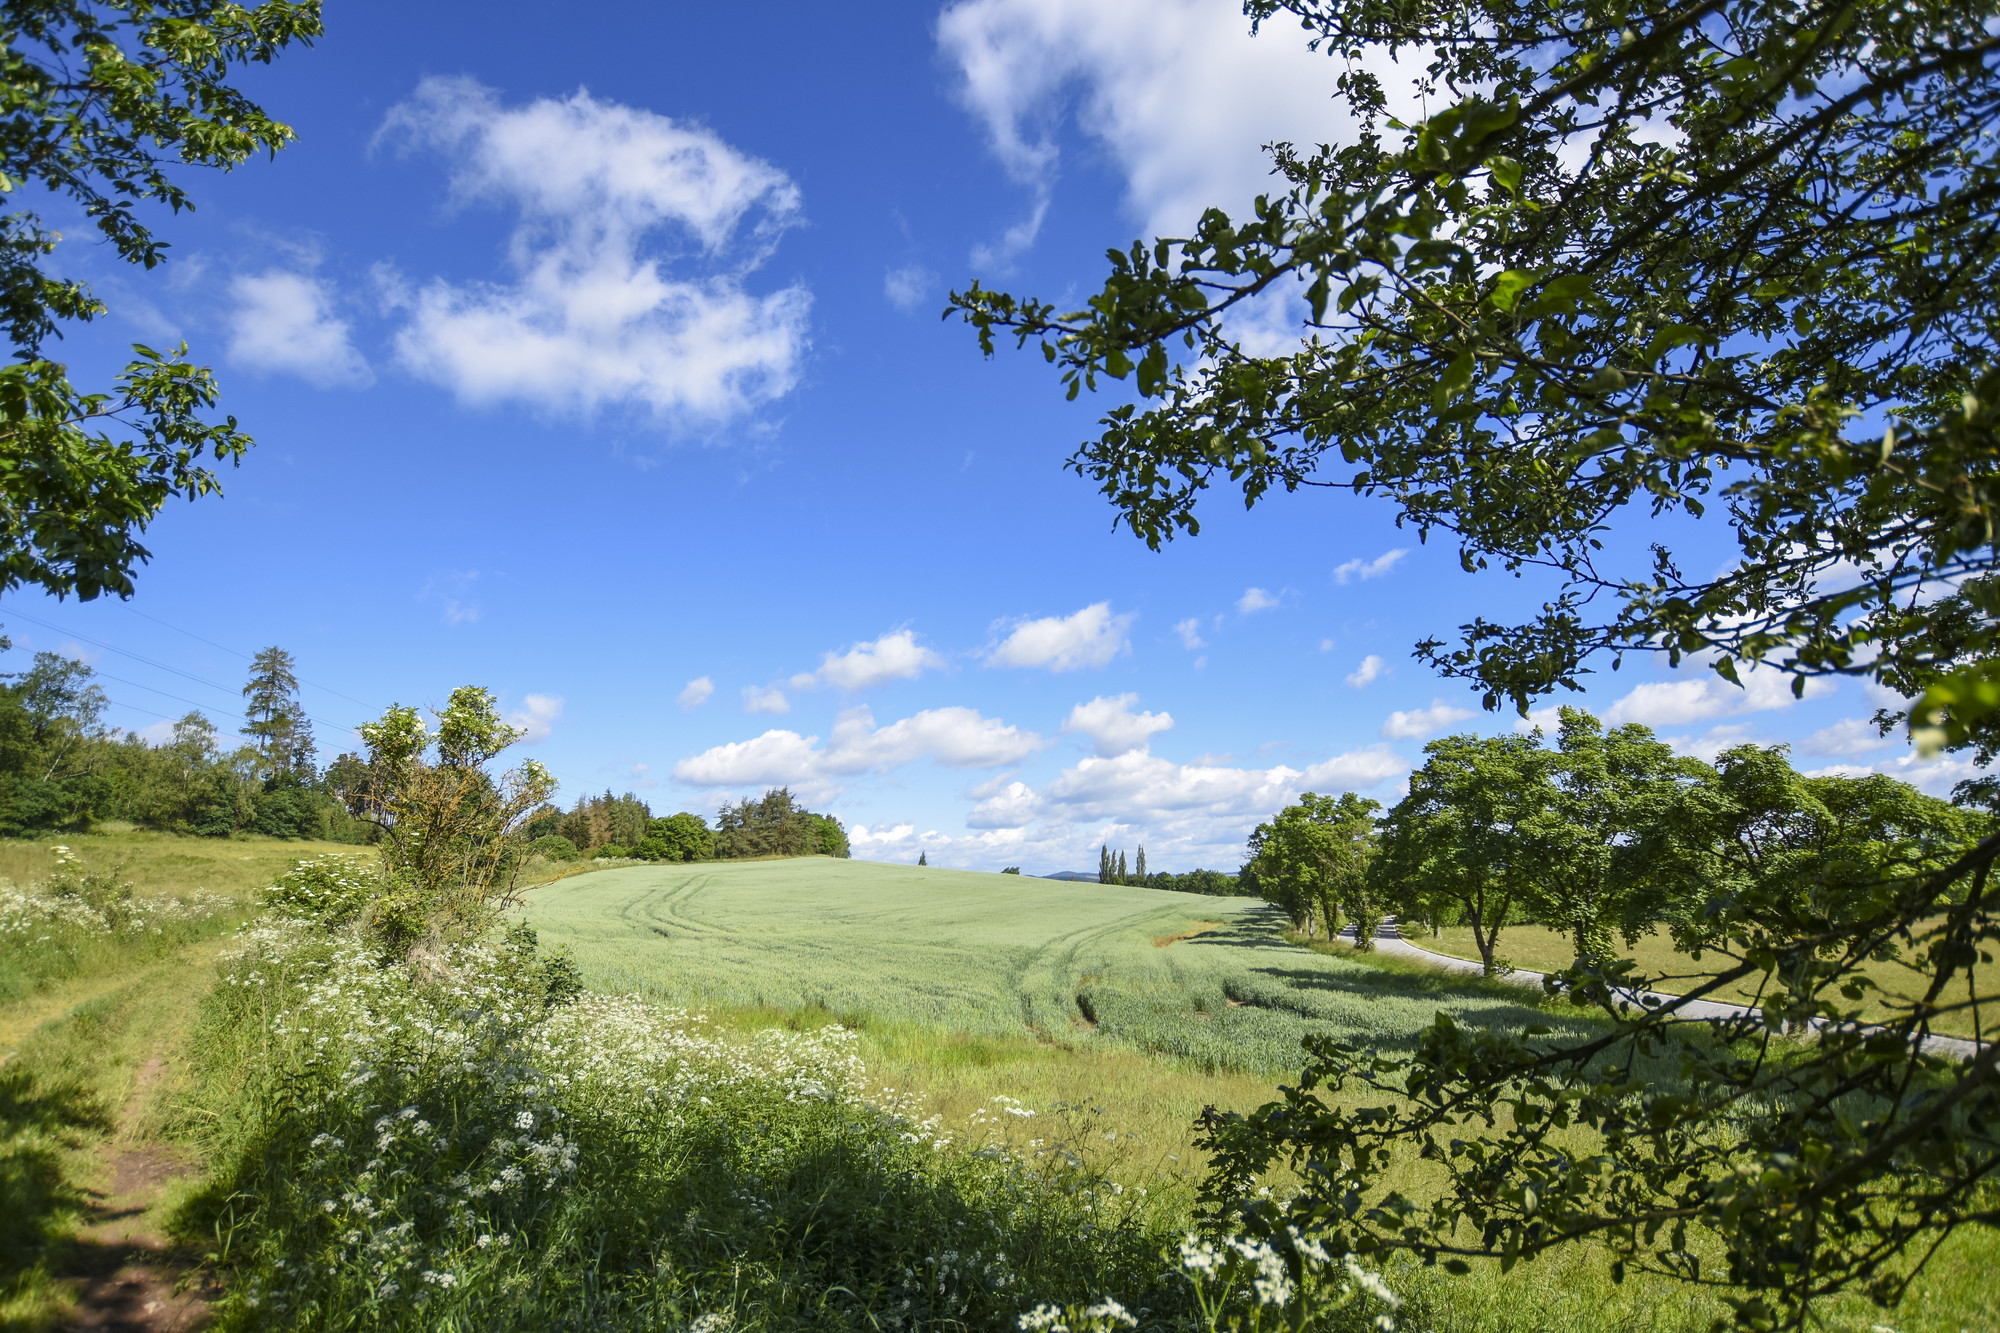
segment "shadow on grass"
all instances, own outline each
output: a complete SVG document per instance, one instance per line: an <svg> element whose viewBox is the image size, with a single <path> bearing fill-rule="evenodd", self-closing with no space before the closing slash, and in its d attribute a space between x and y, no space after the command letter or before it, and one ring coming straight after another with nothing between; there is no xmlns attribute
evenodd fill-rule
<svg viewBox="0 0 2000 1333"><path fill-rule="evenodd" d="M60 1079L45 1083L25 1068L0 1070L0 1281L14 1286L25 1273L47 1259L50 1248L71 1220L92 1213L90 1193L69 1177L67 1155L90 1137L113 1130L114 1120L100 1098L80 1082Z"/></svg>

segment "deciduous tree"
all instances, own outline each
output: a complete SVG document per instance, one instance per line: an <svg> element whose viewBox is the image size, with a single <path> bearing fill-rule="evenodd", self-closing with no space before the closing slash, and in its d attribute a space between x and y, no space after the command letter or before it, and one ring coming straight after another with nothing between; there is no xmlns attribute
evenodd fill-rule
<svg viewBox="0 0 2000 1333"><path fill-rule="evenodd" d="M286 145L295 137L228 80L247 65L269 63L292 43L309 44L321 31L319 0L271 0L248 7L225 0L5 0L0 9L6 102L0 108L0 195L38 183L82 215L121 261L151 270L165 258L166 246L140 217L153 205L175 212L194 206L173 168L194 165L225 170ZM82 281L53 274L46 264L61 237L30 210L0 217L0 319L15 355L0 371L0 592L30 583L56 595L131 595L133 569L150 556L138 538L170 498L197 498L219 488L211 463L237 462L252 442L232 418L205 420L218 395L211 371L186 360L186 346L164 352L142 346L107 392L80 390L45 350L64 322L95 320L106 308Z"/></svg>

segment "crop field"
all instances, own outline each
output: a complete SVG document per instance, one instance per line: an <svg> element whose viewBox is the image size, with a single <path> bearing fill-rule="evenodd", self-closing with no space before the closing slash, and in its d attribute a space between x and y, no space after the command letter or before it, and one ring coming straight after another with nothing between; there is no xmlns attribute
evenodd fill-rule
<svg viewBox="0 0 2000 1333"><path fill-rule="evenodd" d="M1198 1068L1270 1075L1296 1071L1301 1037L1322 1032L1394 1048L1446 1010L1464 1022L1515 1025L1552 1021L1516 988L1379 968L1287 944L1282 915L1258 901L810 857L796 860L626 867L566 879L531 893L528 919L547 945L569 947L593 990L637 993L680 1005L822 1011L862 1026L880 1022L995 1037L1032 1037L1065 1045L1115 1045L1180 1059Z"/></svg>

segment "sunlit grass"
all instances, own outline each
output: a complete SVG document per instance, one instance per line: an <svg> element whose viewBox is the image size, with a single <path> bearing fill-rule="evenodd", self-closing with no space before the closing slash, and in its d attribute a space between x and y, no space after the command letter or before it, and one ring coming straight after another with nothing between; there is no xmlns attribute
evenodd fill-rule
<svg viewBox="0 0 2000 1333"><path fill-rule="evenodd" d="M1667 932L1655 927L1627 946L1621 937L1613 940L1617 955L1632 958L1642 972L1655 979L1654 988L1670 995L1685 992L1734 962L1719 954L1706 951L1699 960L1678 951ZM1573 937L1540 925L1522 924L1503 928L1495 957L1514 967L1542 973L1568 968L1576 958ZM1909 1002L1922 994L1930 979L1901 961L1866 962L1861 970L1879 989L1863 1003L1863 1017L1876 1022L1901 1017ZM1409 937L1420 948L1472 961L1480 959L1469 926L1446 927L1439 937L1420 930ZM1946 1003L1963 1002L1974 993L1983 998L2000 993L2000 963L1985 960L1971 968L1964 982L1943 998ZM1933 1020L1933 1030L1950 1035L1993 1038L1994 1012L1987 1012L1984 1033L1977 1032L1970 1011L1951 1011ZM1713 993L1714 999L1756 1004L1760 995L1753 981Z"/></svg>

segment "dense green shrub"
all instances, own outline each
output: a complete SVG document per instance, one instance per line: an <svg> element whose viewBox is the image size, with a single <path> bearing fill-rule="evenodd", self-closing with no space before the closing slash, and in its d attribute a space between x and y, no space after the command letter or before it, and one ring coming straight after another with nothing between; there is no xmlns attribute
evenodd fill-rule
<svg viewBox="0 0 2000 1333"><path fill-rule="evenodd" d="M606 844L596 849L593 855L593 859L625 859L629 856L627 849L616 844Z"/></svg>
<svg viewBox="0 0 2000 1333"><path fill-rule="evenodd" d="M529 845L530 851L549 860L566 862L578 859L581 854L575 845L570 839L559 834L545 834L533 839Z"/></svg>

